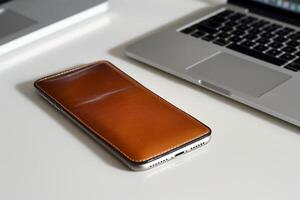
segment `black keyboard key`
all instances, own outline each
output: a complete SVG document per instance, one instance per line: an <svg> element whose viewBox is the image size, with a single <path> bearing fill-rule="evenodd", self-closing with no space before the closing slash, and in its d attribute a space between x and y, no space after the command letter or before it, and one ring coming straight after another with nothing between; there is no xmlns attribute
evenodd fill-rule
<svg viewBox="0 0 300 200"><path fill-rule="evenodd" d="M241 13L237 13L235 14L234 14L228 17L228 19L232 20L230 21L235 21L240 19L246 16L246 15Z"/></svg>
<svg viewBox="0 0 300 200"><path fill-rule="evenodd" d="M269 25L269 22L262 20L259 21L251 24L252 27L260 29L264 28L268 23Z"/></svg>
<svg viewBox="0 0 300 200"><path fill-rule="evenodd" d="M256 35L261 33L261 34L264 32L256 28L251 28L253 29L247 31L249 32L247 33L254 34Z"/></svg>
<svg viewBox="0 0 300 200"><path fill-rule="evenodd" d="M269 33L277 31L280 27L281 29L281 26L273 24L270 25L265 27L262 29L262 30L266 32L270 32Z"/></svg>
<svg viewBox="0 0 300 200"><path fill-rule="evenodd" d="M273 42L268 45L268 46L272 47L276 49L281 48L283 45L281 43L277 42Z"/></svg>
<svg viewBox="0 0 300 200"><path fill-rule="evenodd" d="M283 60L272 56L267 55L262 53L248 48L243 46L234 44L231 44L226 47L232 50L237 51L239 52L247 55L264 61L267 62L271 63L275 65L281 66L285 64L287 62Z"/></svg>
<svg viewBox="0 0 300 200"><path fill-rule="evenodd" d="M223 17L215 16L214 15L211 19L210 17L210 20L215 22L218 23L223 23L228 20Z"/></svg>
<svg viewBox="0 0 300 200"><path fill-rule="evenodd" d="M271 49L265 53L271 56L274 56L275 57L281 54L282 54L282 52L278 50L274 49Z"/></svg>
<svg viewBox="0 0 300 200"><path fill-rule="evenodd" d="M261 26L264 26L260 23L259 22L259 21L256 22L251 24L251 27L256 28L261 28Z"/></svg>
<svg viewBox="0 0 300 200"><path fill-rule="evenodd" d="M243 42L242 41L241 45L249 48L255 45L257 43L255 43L251 41L247 40Z"/></svg>
<svg viewBox="0 0 300 200"><path fill-rule="evenodd" d="M228 26L223 26L225 27L221 27L219 30L226 32L229 32L233 30L233 28Z"/></svg>
<svg viewBox="0 0 300 200"><path fill-rule="evenodd" d="M223 25L220 23L215 22L208 19L208 20L203 21L198 24L201 25L214 29L218 29L217 28Z"/></svg>
<svg viewBox="0 0 300 200"><path fill-rule="evenodd" d="M300 31L299 30L294 33L300 35Z"/></svg>
<svg viewBox="0 0 300 200"><path fill-rule="evenodd" d="M239 30L245 31L250 29L251 27L245 24L243 24L236 26L236 29Z"/></svg>
<svg viewBox="0 0 300 200"><path fill-rule="evenodd" d="M182 30L180 31L185 34L189 34L195 31L195 29L189 27L187 28L186 28Z"/></svg>
<svg viewBox="0 0 300 200"><path fill-rule="evenodd" d="M274 30L273 31L274 28L270 25L268 26L263 27L265 28L261 28L262 31L269 32L273 32Z"/></svg>
<svg viewBox="0 0 300 200"><path fill-rule="evenodd" d="M266 38L261 38L255 41L263 45L270 43L270 40Z"/></svg>
<svg viewBox="0 0 300 200"><path fill-rule="evenodd" d="M294 53L297 49L293 47L288 46L284 48L281 50L289 53Z"/></svg>
<svg viewBox="0 0 300 200"><path fill-rule="evenodd" d="M267 38L271 39L271 38L275 37L275 35L269 32L264 32L266 33L261 34L261 36Z"/></svg>
<svg viewBox="0 0 300 200"><path fill-rule="evenodd" d="M234 43L237 43L242 41L243 39L242 38L237 36L234 36L228 39L228 40Z"/></svg>
<svg viewBox="0 0 300 200"><path fill-rule="evenodd" d="M300 46L300 42L293 40L291 41L287 43L285 43L289 46L295 47Z"/></svg>
<svg viewBox="0 0 300 200"><path fill-rule="evenodd" d="M206 41L212 41L216 39L217 38L211 35L208 35L201 38Z"/></svg>
<svg viewBox="0 0 300 200"><path fill-rule="evenodd" d="M234 11L230 10L225 10L221 12L216 15L216 16L221 17L225 17L230 15L234 13Z"/></svg>
<svg viewBox="0 0 300 200"><path fill-rule="evenodd" d="M276 28L279 29L280 29L284 26L277 24L271 24L271 26Z"/></svg>
<svg viewBox="0 0 300 200"><path fill-rule="evenodd" d="M265 20L260 20L260 24L261 23L265 25L269 25L271 23L269 21Z"/></svg>
<svg viewBox="0 0 300 200"><path fill-rule="evenodd" d="M284 30L290 32L294 32L295 30L296 29L286 27L285 29L284 27Z"/></svg>
<svg viewBox="0 0 300 200"><path fill-rule="evenodd" d="M245 32L241 30L236 30L230 33L236 36L240 36L245 35Z"/></svg>
<svg viewBox="0 0 300 200"><path fill-rule="evenodd" d="M274 33L276 34L283 37L290 32L287 32L282 29L278 30Z"/></svg>
<svg viewBox="0 0 300 200"><path fill-rule="evenodd" d="M281 29L275 32L277 35L283 36L283 37L288 35L295 31L294 29L288 28L285 28Z"/></svg>
<svg viewBox="0 0 300 200"><path fill-rule="evenodd" d="M298 64L300 64L300 58L299 58L294 61L294 62Z"/></svg>
<svg viewBox="0 0 300 200"><path fill-rule="evenodd" d="M220 39L218 39L213 42L213 43L221 46L224 46L230 43L228 40Z"/></svg>
<svg viewBox="0 0 300 200"><path fill-rule="evenodd" d="M263 45L258 45L253 48L254 49L258 51L263 52L267 50L268 48L269 50L269 48Z"/></svg>
<svg viewBox="0 0 300 200"><path fill-rule="evenodd" d="M293 55L295 55L300 57L300 51L298 51L298 52Z"/></svg>
<svg viewBox="0 0 300 200"><path fill-rule="evenodd" d="M225 23L225 27L226 26L234 27L238 25L238 23L233 21L229 21Z"/></svg>
<svg viewBox="0 0 300 200"><path fill-rule="evenodd" d="M278 58L289 61L294 59L296 56L286 53L282 55Z"/></svg>
<svg viewBox="0 0 300 200"><path fill-rule="evenodd" d="M295 33L290 35L287 37L293 40L299 40L300 38L300 34L299 33Z"/></svg>
<svg viewBox="0 0 300 200"><path fill-rule="evenodd" d="M254 40L258 38L258 36L254 34L248 34L242 37L249 40Z"/></svg>
<svg viewBox="0 0 300 200"><path fill-rule="evenodd" d="M249 16L244 18L238 21L243 24L248 24L253 23L253 22L258 20L258 19L254 17Z"/></svg>
<svg viewBox="0 0 300 200"><path fill-rule="evenodd" d="M290 40L286 38L281 36L277 36L279 37L273 38L274 41L281 43L287 42Z"/></svg>
<svg viewBox="0 0 300 200"><path fill-rule="evenodd" d="M199 24L198 26L197 24L197 29L204 32L211 34L214 34L218 32L218 31L210 27L204 26Z"/></svg>
<svg viewBox="0 0 300 200"><path fill-rule="evenodd" d="M220 33L216 35L217 37L225 39L231 36L230 34L223 32L221 33Z"/></svg>
<svg viewBox="0 0 300 200"><path fill-rule="evenodd" d="M203 36L207 33L197 30L199 31L197 31L191 34L191 36L198 38Z"/></svg>
<svg viewBox="0 0 300 200"><path fill-rule="evenodd" d="M220 27L222 27L222 23L216 22L218 21L208 20L210 21L206 24L209 26L216 29Z"/></svg>
<svg viewBox="0 0 300 200"><path fill-rule="evenodd" d="M285 66L285 68L293 71L296 72L300 70L300 64L294 63L290 63L289 65Z"/></svg>

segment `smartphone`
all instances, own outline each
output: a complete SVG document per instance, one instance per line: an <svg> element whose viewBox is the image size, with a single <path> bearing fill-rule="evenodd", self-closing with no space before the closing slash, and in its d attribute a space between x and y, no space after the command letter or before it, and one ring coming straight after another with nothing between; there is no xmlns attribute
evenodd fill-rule
<svg viewBox="0 0 300 200"><path fill-rule="evenodd" d="M176 157L191 151L208 143L211 137L211 129L201 122L168 102L152 92L130 77L108 61L98 61L98 62L85 65L60 72L40 79L35 81L34 85L40 95L54 107L61 112L82 129L90 136L107 149L118 158L132 170L146 170L157 166Z"/></svg>

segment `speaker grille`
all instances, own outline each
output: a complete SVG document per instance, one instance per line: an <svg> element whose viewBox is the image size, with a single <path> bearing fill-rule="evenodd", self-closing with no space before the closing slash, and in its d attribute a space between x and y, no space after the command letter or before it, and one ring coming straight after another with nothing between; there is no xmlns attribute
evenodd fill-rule
<svg viewBox="0 0 300 200"><path fill-rule="evenodd" d="M149 166L151 168L159 165L171 159L172 158L167 158L165 159L160 161L153 164ZM195 146L191 147L188 151L190 151L194 149L198 148L206 144L204 143L206 142L201 142L203 143L200 143ZM173 158L176 156L172 157ZM185 152L187 152L186 150Z"/></svg>

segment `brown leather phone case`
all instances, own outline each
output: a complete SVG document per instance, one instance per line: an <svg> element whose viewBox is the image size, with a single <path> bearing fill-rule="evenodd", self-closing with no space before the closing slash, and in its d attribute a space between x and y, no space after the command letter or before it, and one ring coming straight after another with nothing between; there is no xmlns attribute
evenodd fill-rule
<svg viewBox="0 0 300 200"><path fill-rule="evenodd" d="M131 78L112 64L106 61L100 61L98 62L75 68L42 78L36 81L34 85L42 95L58 108L69 115L72 119L85 129L92 133L94 137L99 139L125 159L136 164L146 162L209 134L211 132L209 128L192 117L169 103L140 84Z"/></svg>

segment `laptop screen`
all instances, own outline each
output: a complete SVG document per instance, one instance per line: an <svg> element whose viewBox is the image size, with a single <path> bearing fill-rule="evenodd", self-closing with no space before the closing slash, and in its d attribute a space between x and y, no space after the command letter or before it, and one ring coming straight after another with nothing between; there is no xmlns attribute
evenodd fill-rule
<svg viewBox="0 0 300 200"><path fill-rule="evenodd" d="M287 11L291 11L296 13L300 13L300 0L254 0L254 1L265 4L275 7L287 10Z"/></svg>

